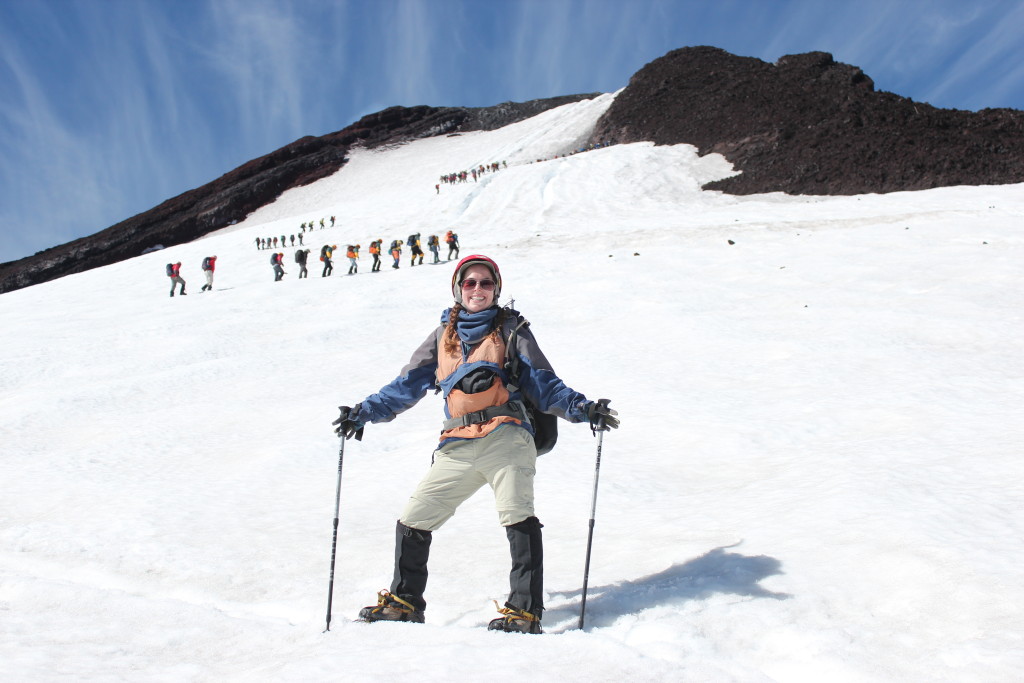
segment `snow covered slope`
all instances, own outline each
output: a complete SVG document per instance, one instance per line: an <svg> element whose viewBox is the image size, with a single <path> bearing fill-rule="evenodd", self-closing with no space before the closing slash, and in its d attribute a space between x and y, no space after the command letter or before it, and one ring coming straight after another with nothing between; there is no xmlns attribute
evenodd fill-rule
<svg viewBox="0 0 1024 683"><path fill-rule="evenodd" d="M861 197L726 196L699 191L701 184L733 173L721 157L696 157L693 148L629 144L570 155L611 100L611 95L554 110L499 131L417 141L394 149L357 153L337 175L288 193L237 226L191 244L0 296L0 680L370 680L473 681L500 675L540 681L776 681L1013 680L1024 667L1021 569L1024 564L1024 356L1021 352L1024 186L972 187ZM432 395L391 424L367 426L364 441L346 443L332 631L323 634L338 451L330 425L339 404L352 404L391 380L449 303L450 263L369 273L368 243L458 231L465 254L488 253L503 267L505 301L514 297L561 377L592 398L609 397L623 425L605 438L585 632L576 630L597 443L585 426L562 424L559 446L538 465L538 513L545 526L548 636L490 634L483 629L507 591L508 549L488 491L479 492L434 538L426 626L349 622L390 581L394 521L429 461L443 409ZM333 277L300 280L288 247L285 279L278 283L255 238L297 233L300 223L334 215L338 225L306 236L315 258L321 244L361 243L364 255L354 277L341 257ZM441 174L507 161L477 182L434 188ZM164 263L181 260L189 296L169 298ZM215 291L201 294L200 261L218 255Z"/></svg>

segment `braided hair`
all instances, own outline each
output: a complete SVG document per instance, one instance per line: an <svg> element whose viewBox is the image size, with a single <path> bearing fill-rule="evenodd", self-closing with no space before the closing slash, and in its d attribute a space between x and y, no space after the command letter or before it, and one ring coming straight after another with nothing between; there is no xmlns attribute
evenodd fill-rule
<svg viewBox="0 0 1024 683"><path fill-rule="evenodd" d="M464 310L464 306L460 303L456 303L450 310L449 317L442 335L443 350L447 353L451 354L458 351L460 343L456 328L458 320L459 313ZM494 327L489 335L497 341L501 340L501 330L508 314L506 309L503 307L499 309L494 321Z"/></svg>

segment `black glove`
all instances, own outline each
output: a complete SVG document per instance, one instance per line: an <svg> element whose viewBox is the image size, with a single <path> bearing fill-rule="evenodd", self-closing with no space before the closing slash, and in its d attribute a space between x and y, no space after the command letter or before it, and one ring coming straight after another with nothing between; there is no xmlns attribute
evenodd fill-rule
<svg viewBox="0 0 1024 683"><path fill-rule="evenodd" d="M357 440L361 440L363 431L364 423L359 417L361 408L361 404L357 403L354 407L342 406L339 407L340 413L340 417L331 424L336 426L335 431L338 436L348 439L354 436Z"/></svg>
<svg viewBox="0 0 1024 683"><path fill-rule="evenodd" d="M620 421L614 416L618 415L617 411L608 407L610 399L600 399L595 402L590 402L587 406L587 417L589 421L593 432L606 431L619 428Z"/></svg>

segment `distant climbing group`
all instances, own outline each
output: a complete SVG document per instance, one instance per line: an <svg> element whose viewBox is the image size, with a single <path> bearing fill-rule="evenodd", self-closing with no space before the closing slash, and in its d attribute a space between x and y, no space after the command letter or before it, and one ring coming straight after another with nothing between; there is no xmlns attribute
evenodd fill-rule
<svg viewBox="0 0 1024 683"><path fill-rule="evenodd" d="M296 233L286 237L285 235L263 238L256 237L254 242L258 250L283 248L287 246L290 240L291 246L295 247L296 237ZM305 222L300 225L300 230L297 236L299 245L302 246L305 232L314 230L314 220L307 223ZM325 222L327 219L321 218L319 222L320 230L326 227ZM336 218L334 215L329 218L331 227L335 226Z"/></svg>
<svg viewBox="0 0 1024 683"><path fill-rule="evenodd" d="M258 250L269 249L267 248L277 249L280 245L281 249L289 245L285 235L279 237L266 238L256 238L255 243ZM299 246L303 245L303 235L300 231L298 238ZM291 246L295 246L296 235L290 235Z"/></svg>
<svg viewBox="0 0 1024 683"><path fill-rule="evenodd" d="M471 177L474 182L477 182L479 177L489 172L495 172L503 168L507 168L507 162L503 160L500 164L496 162L490 163L485 165L481 164L467 171L467 170L444 174L440 176L440 183L435 185L436 192L439 193L440 189L440 184L447 184L467 183Z"/></svg>

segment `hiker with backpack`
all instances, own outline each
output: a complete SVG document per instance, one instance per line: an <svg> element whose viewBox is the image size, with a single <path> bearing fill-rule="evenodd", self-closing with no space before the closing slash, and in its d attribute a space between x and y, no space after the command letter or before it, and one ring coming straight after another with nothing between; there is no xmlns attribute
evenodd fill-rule
<svg viewBox="0 0 1024 683"><path fill-rule="evenodd" d="M212 286L217 255L204 257L202 264L202 269L206 278L206 284L201 289L201 291L212 291Z"/></svg>
<svg viewBox="0 0 1024 683"><path fill-rule="evenodd" d="M422 266L424 254L420 245L420 233L409 235L407 243L411 250L411 266L416 265L416 259L419 258L419 264Z"/></svg>
<svg viewBox="0 0 1024 683"><path fill-rule="evenodd" d="M185 288L186 282L180 275L181 262L170 264L172 263L166 264L166 273L171 279L172 287L171 285L170 296L174 296L175 287L180 284L180 295L186 295Z"/></svg>
<svg viewBox="0 0 1024 683"><path fill-rule="evenodd" d="M427 337L395 380L354 406L341 406L335 429L341 438L361 437L365 424L387 422L417 403L435 387L444 395L446 420L428 472L410 498L397 523L394 576L389 590L379 591L377 604L361 609L361 620L424 622L428 555L433 533L452 517L457 507L486 483L494 492L498 518L509 540L512 563L509 597L488 629L540 634L543 609L543 559L541 525L534 511L534 477L542 420L529 416L537 411L576 423L588 422L595 428L618 427L617 412L607 407L607 401L592 401L562 383L543 354L527 323L517 311L497 304L502 285L499 267L489 258L474 254L457 263L450 285L456 304L442 313L440 325Z"/></svg>
<svg viewBox="0 0 1024 683"><path fill-rule="evenodd" d="M270 262L274 269L275 275L275 282L282 280L285 273L283 269L283 253L274 253L271 257Z"/></svg>
<svg viewBox="0 0 1024 683"><path fill-rule="evenodd" d="M402 250L401 248L404 243L400 240L393 240L390 246L390 254L393 259L393 269L398 269L400 266L400 261Z"/></svg>
<svg viewBox="0 0 1024 683"><path fill-rule="evenodd" d="M333 271L333 264L332 260L333 252L338 247L335 245L323 245L321 252L320 259L324 264L322 275L323 278L331 275Z"/></svg>
<svg viewBox="0 0 1024 683"><path fill-rule="evenodd" d="M446 234L446 242L449 248L447 260L452 260L454 254L455 258L458 258L459 252L459 248L458 235L450 230Z"/></svg>
<svg viewBox="0 0 1024 683"><path fill-rule="evenodd" d="M300 249L295 252L295 261L300 267L300 271L298 277L299 279L308 278L307 261L310 250L308 249Z"/></svg>
<svg viewBox="0 0 1024 683"><path fill-rule="evenodd" d="M381 264L380 253L381 244L382 240L378 239L370 243L369 251L373 259L373 263L371 268L371 272L379 272Z"/></svg>
<svg viewBox="0 0 1024 683"><path fill-rule="evenodd" d="M346 255L350 262L350 268L348 272L349 276L358 272L358 266L357 262L359 255L360 244L354 245L347 245Z"/></svg>
<svg viewBox="0 0 1024 683"><path fill-rule="evenodd" d="M428 238L428 247L434 257L432 263L436 264L440 262L439 253L439 240L437 235L430 235Z"/></svg>

